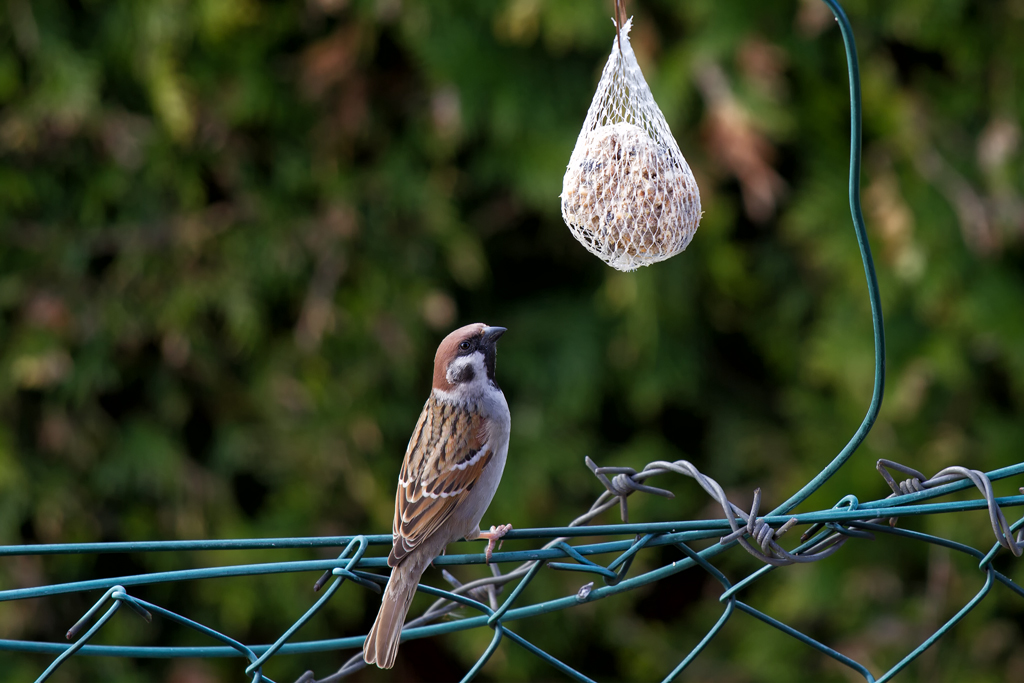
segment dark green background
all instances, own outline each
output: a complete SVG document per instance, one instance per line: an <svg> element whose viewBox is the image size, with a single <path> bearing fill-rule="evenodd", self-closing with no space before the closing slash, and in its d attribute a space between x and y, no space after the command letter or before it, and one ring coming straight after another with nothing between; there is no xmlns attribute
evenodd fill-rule
<svg viewBox="0 0 1024 683"><path fill-rule="evenodd" d="M650 460L686 458L720 482L741 507L760 486L768 508L781 502L839 452L859 423L870 399L873 355L865 282L847 207L848 83L839 30L822 2L710 0L628 2L640 64L699 182L705 214L690 248L676 258L629 275L611 270L576 243L559 217L560 180L612 41L611 2L549 1L7 0L0 8L0 540L2 544L386 533L390 528L395 480L406 441L428 391L433 350L449 329L475 321L506 326L497 370L514 418L508 468L485 523L560 526L584 511L601 490L582 462L640 467ZM848 493L867 501L888 494L873 462L887 456L931 474L954 463L985 471L1020 461L1024 432L1024 212L1021 113L1024 108L1024 1L865 1L847 3L860 48L864 93L864 207L882 289L889 354L887 399L871 436L844 469L800 509L826 509ZM881 538L852 542L826 562L776 571L743 594L750 603L880 671L889 668L961 607L983 584L974 562L925 545ZM516 624L516 631L598 680L649 680L669 672L720 614L717 583L696 569L625 596ZM247 643L270 643L311 604L314 575L161 584L133 591ZM961 625L907 670L901 680L1024 680L1024 601L999 586ZM760 622L737 614L683 678L704 681L850 680L838 665ZM328 550L2 558L1 588L220 564L331 556ZM54 681L242 680L241 660L135 661L76 657ZM391 674L364 670L358 680L451 680L470 668L492 635L484 629L404 645ZM0 604L0 638L58 641L99 593ZM379 598L347 585L298 638L350 637L367 631ZM684 519L717 514L692 480L665 476L677 499L632 499L632 521ZM159 618L147 626L126 610L104 628L96 643L213 644ZM988 549L994 540L984 512L902 520L900 524ZM552 680L560 674L507 641L481 673L481 680ZM264 671L278 681L334 671L350 653L273 658ZM581 575L544 572L522 598L531 602L576 592ZM52 657L0 653L4 680L32 680ZM735 581L758 566L738 548L717 563ZM682 557L669 549L640 553L634 572ZM995 566L1024 581L1020 562L1001 556ZM998 483L997 494L1014 493L1020 481Z"/></svg>

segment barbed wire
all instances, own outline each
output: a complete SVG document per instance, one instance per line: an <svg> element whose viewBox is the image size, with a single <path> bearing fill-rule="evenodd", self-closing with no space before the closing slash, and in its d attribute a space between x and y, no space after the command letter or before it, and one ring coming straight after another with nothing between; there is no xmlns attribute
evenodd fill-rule
<svg viewBox="0 0 1024 683"><path fill-rule="evenodd" d="M846 50L851 96L850 210L865 271L872 316L875 350L874 388L867 413L850 441L820 473L770 513L760 516L761 492L756 489L749 512L731 502L720 485L686 460L651 462L640 471L625 467L600 467L588 457L584 461L605 489L586 513L561 528L519 529L507 533L506 539L547 539L539 548L493 553L490 576L461 583L445 567L486 563L483 553L449 554L436 559L450 590L420 584L418 590L438 598L424 613L404 626L402 641L479 628L492 628L494 637L462 680L472 680L506 638L576 681L593 679L509 629L509 623L596 601L650 584L697 566L721 583L723 611L714 626L663 679L670 682L688 667L737 612L742 612L823 653L870 682L890 680L954 626L999 584L1024 598L1024 589L992 566L1000 549L1019 557L1024 553L1024 518L1010 524L1003 510L1024 504L1024 486L1016 496L995 497L992 481L1024 475L1024 462L988 472L950 466L930 476L890 460L878 460L876 467L893 492L888 497L863 503L849 494L827 510L791 513L849 460L876 420L884 391L885 349L880 296L860 205L861 109L859 70L852 28L837 0L823 0L837 18ZM71 656L243 658L250 681L275 683L262 670L271 657L353 649L358 652L336 671L320 679L308 670L295 683L327 683L340 680L365 666L360 652L364 636L293 642L293 636L348 582L379 594L388 577L367 570L387 570L386 556L366 556L370 546L390 546L391 534L330 537L128 542L0 546L0 557L122 552L221 551L251 549L344 548L336 559L268 562L157 572L0 591L0 603L99 590L105 592L66 634L72 644L0 639L0 651L57 655L36 680L45 681ZM869 540L884 533L948 548L976 559L986 581L972 599L894 666L876 679L867 666L738 599L738 593L776 569L794 564L820 561L839 551L850 539ZM129 588L188 580L324 571L312 588L323 593L272 645L247 645L211 627L129 593ZM635 492L672 498L673 492L647 484L648 479L669 474L691 478L722 510L722 518L630 524L627 499ZM93 645L89 642L124 604L147 622L158 616L216 640L218 645L189 647ZM899 517L963 512L986 509L996 542L987 550L896 526ZM542 569L580 572L593 578L572 594L532 604L519 604L526 587ZM738 545L765 565L734 584L710 562L714 557ZM632 562L640 551L665 546L674 546L686 557L630 577ZM796 525L807 526L795 547L787 550L779 540ZM618 505L622 524L590 525L593 520ZM927 502L974 487L981 498ZM572 544L570 540L610 536L629 539ZM461 606L480 614L452 619ZM607 565L596 563L592 557L615 554ZM909 478L897 483L889 469ZM713 541L698 552L691 544ZM503 574L499 565L515 565ZM516 585L504 596L506 585Z"/></svg>

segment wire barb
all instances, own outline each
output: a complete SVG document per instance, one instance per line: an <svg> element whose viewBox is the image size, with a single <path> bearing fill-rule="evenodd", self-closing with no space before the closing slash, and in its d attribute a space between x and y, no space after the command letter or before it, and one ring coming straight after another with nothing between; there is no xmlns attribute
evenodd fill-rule
<svg viewBox="0 0 1024 683"><path fill-rule="evenodd" d="M961 480L968 480L975 486L985 499L991 525L998 544L1009 551L1016 557L1021 557L1024 552L1024 532L1019 531L1015 537L995 497L990 478L983 472L959 466L951 466L940 471L930 478L914 469L887 459L879 459L876 464L876 468L894 492L887 498L895 498L922 492ZM887 469L893 469L913 477L897 484ZM890 517L890 526L895 528L896 518Z"/></svg>

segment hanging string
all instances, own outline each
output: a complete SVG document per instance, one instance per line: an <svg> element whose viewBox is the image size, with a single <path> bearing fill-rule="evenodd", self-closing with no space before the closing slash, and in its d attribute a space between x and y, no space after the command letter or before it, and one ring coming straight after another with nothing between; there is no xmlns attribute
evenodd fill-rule
<svg viewBox="0 0 1024 683"><path fill-rule="evenodd" d="M615 14L615 21L617 33L617 40L620 53L620 57L622 55L621 36L621 28L624 17L624 11L622 5L621 0L615 0L614 4Z"/></svg>

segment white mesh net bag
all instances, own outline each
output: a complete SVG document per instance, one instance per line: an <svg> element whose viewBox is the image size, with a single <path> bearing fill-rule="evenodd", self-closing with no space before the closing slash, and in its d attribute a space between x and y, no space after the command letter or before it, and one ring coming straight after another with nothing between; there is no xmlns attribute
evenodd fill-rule
<svg viewBox="0 0 1024 683"><path fill-rule="evenodd" d="M697 229L701 214L699 192L693 176L642 74L628 39L630 20L623 24L605 67L563 179L561 205L563 218L573 234L588 250L616 269L628 271L670 258L686 248Z"/></svg>

